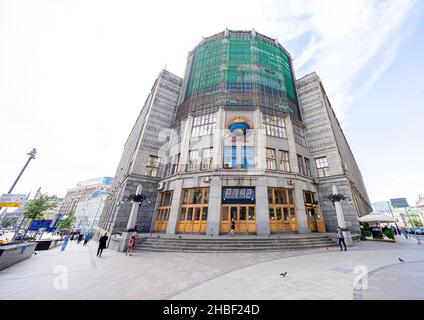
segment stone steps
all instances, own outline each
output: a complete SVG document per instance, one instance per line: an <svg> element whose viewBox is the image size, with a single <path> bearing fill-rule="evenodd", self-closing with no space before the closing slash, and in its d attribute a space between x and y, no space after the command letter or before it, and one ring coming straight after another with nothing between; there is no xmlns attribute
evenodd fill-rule
<svg viewBox="0 0 424 320"><path fill-rule="evenodd" d="M265 238L237 238L205 239L193 238L189 239L169 238L158 238L153 236L140 239L137 242L136 251L186 252L235 252L258 251L274 251L297 250L319 248L326 248L335 246L335 243L327 236L302 237L272 238L267 239Z"/></svg>

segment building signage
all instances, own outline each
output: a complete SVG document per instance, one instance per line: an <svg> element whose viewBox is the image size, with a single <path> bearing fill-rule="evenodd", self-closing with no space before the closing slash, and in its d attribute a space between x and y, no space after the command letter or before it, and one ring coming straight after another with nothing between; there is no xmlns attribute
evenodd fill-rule
<svg viewBox="0 0 424 320"><path fill-rule="evenodd" d="M19 207L26 201L26 197L28 197L24 194L4 194L0 196L0 207Z"/></svg>
<svg viewBox="0 0 424 320"><path fill-rule="evenodd" d="M396 198L394 199L390 199L390 202L393 208L405 208L409 207L408 203L406 199L407 198Z"/></svg>
<svg viewBox="0 0 424 320"><path fill-rule="evenodd" d="M255 204L255 188L253 187L223 187L222 192L222 204Z"/></svg>
<svg viewBox="0 0 424 320"><path fill-rule="evenodd" d="M33 220L33 221L30 227L29 228L30 231L37 231L42 228L45 229L46 229L51 226L52 220Z"/></svg>

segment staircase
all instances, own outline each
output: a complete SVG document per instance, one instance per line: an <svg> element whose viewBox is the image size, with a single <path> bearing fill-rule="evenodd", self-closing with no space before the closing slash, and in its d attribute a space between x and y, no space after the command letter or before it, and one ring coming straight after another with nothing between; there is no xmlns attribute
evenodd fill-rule
<svg viewBox="0 0 424 320"><path fill-rule="evenodd" d="M292 236L274 236L267 238L259 238L254 236L246 237L236 237L232 238L228 237L212 238L204 236L202 237L189 237L183 236L179 237L160 234L159 239L156 233L151 236L142 236L138 239L135 251L174 252L238 252L261 251L279 251L296 250L332 247L336 245L328 235L319 235L307 236L300 235Z"/></svg>

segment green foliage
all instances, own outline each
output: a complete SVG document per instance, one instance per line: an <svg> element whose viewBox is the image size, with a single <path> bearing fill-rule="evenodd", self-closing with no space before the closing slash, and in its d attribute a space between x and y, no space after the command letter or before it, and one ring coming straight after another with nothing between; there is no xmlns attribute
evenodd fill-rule
<svg viewBox="0 0 424 320"><path fill-rule="evenodd" d="M26 209L23 214L26 219L34 220L39 219L43 219L45 211L56 207L57 204L55 202L51 202L48 198L47 194L41 194L39 197L31 201L27 204Z"/></svg>
<svg viewBox="0 0 424 320"><path fill-rule="evenodd" d="M71 210L68 215L66 219L62 220L59 224L59 229L70 229L73 227L76 220L76 218L75 211Z"/></svg>
<svg viewBox="0 0 424 320"><path fill-rule="evenodd" d="M4 218L1 224L4 228L6 228L12 226L16 224L17 218L9 217L5 217L7 218Z"/></svg>
<svg viewBox="0 0 424 320"><path fill-rule="evenodd" d="M367 237L372 237L372 232L367 230L363 230L361 231L362 235L362 236Z"/></svg>
<svg viewBox="0 0 424 320"><path fill-rule="evenodd" d="M383 232L384 235L390 239L394 240L395 239L394 234L392 230L387 230Z"/></svg>
<svg viewBox="0 0 424 320"><path fill-rule="evenodd" d="M422 227L422 223L420 221L413 219L415 220L411 220L411 222L413 226L413 227L417 228Z"/></svg>

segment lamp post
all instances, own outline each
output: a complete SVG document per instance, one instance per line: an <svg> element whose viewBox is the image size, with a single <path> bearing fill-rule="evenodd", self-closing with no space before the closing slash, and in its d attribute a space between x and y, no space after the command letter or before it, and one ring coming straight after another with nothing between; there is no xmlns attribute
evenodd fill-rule
<svg viewBox="0 0 424 320"><path fill-rule="evenodd" d="M9 195L12 192L23 173L27 167L29 163L32 159L35 159L35 155L38 153L34 147L27 155L29 156L27 161L22 169L15 180L8 192ZM0 223L3 219L3 215L0 219ZM0 207L0 211L2 208L3 207Z"/></svg>
<svg viewBox="0 0 424 320"><path fill-rule="evenodd" d="M132 232L138 232L136 225L137 216L139 208L142 205L143 201L147 199L146 195L142 193L142 186L143 185L139 184L136 189L136 193L126 197L123 197L121 201L118 202L118 207L122 202L129 201L132 203L132 207L128 221L126 231L122 233L122 237L121 242L118 249L119 252L123 252L127 249L130 237Z"/></svg>
<svg viewBox="0 0 424 320"><path fill-rule="evenodd" d="M350 232L346 227L346 223L344 217L341 201L346 201L350 199L348 197L343 195L343 194L338 193L337 187L334 184L332 187L333 194L327 196L324 198L330 200L333 204L335 208L336 212L338 226L341 228L343 233L346 240L346 244L349 246L353 246L353 242L352 237Z"/></svg>

